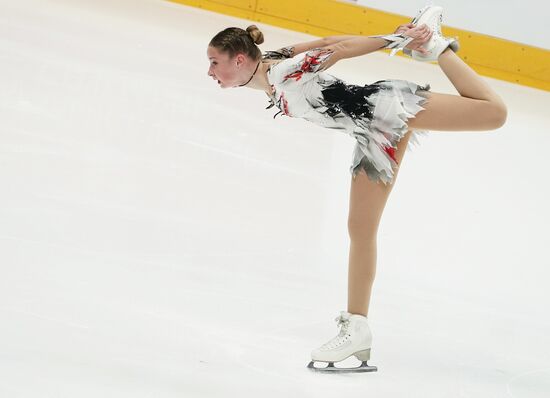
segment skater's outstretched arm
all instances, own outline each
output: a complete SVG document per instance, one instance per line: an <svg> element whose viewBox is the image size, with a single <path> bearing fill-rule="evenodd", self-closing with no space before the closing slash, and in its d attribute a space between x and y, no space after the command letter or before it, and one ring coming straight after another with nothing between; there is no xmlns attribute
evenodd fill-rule
<svg viewBox="0 0 550 398"><path fill-rule="evenodd" d="M325 56L321 64L318 69L320 71L325 70L332 66L341 59L352 58L370 53L386 47L391 40L381 37L375 37L355 36L353 38L341 41L332 45L328 45L323 47L310 50L318 54L331 55ZM419 49L425 43L430 40L432 33L426 25L421 25L423 26L406 29L402 34L406 37L414 38L406 47L413 49ZM395 36L390 39L395 40Z"/></svg>
<svg viewBox="0 0 550 398"><path fill-rule="evenodd" d="M357 36L353 38L341 41L331 46L326 46L334 49L340 53L340 59L345 58L350 58L367 54L386 47L389 41L380 37L373 37ZM410 25L402 25L397 28L396 32L401 34L406 37L414 38L406 47L412 50L423 50L421 46L429 41L433 32L425 25L409 28L412 24Z"/></svg>
<svg viewBox="0 0 550 398"><path fill-rule="evenodd" d="M362 36L346 35L342 35L340 36L330 36L310 41L297 43L287 46L281 48L275 51L280 53L289 58L302 53L315 49L317 49L332 45L342 41Z"/></svg>
<svg viewBox="0 0 550 398"><path fill-rule="evenodd" d="M356 39L364 38L367 36L357 35L334 35L332 36L328 36L315 40L297 43L289 46L284 47L276 51L278 51L290 57L317 48L321 48L334 45L341 42ZM415 27L414 25L409 23L398 26L394 33L403 33ZM413 41L407 48L416 48L418 43L417 41ZM425 29L421 29L421 33L425 32Z"/></svg>

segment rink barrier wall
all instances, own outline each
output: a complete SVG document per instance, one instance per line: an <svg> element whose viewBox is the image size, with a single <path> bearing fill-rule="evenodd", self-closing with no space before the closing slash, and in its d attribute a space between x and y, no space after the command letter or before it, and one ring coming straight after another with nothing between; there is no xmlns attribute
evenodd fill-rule
<svg viewBox="0 0 550 398"><path fill-rule="evenodd" d="M322 37L341 34L350 35L375 35L392 33L398 25L409 22L411 18L350 3L333 0L224 0L217 1L205 0L166 0L168 1L267 24ZM479 74L490 77L544 90L550 91L550 51L540 48L452 27L442 26L444 36L457 37L460 42L459 56Z"/></svg>

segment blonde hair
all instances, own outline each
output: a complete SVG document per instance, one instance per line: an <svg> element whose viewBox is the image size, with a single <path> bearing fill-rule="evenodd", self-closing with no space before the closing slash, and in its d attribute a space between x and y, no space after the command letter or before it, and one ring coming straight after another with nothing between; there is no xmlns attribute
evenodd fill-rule
<svg viewBox="0 0 550 398"><path fill-rule="evenodd" d="M264 43L264 38L262 33L256 25L250 25L245 30L235 27L229 27L218 33L213 37L209 44L209 46L216 48L220 51L225 52L232 58L238 53L243 53L245 54L254 60L258 60L262 57L262 53L257 45Z"/></svg>

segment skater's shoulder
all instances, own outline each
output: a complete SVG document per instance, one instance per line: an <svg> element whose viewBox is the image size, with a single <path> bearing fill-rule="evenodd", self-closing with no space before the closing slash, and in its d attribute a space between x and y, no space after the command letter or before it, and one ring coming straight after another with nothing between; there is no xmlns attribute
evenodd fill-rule
<svg viewBox="0 0 550 398"><path fill-rule="evenodd" d="M272 84L282 83L289 84L303 84L310 81L323 71L324 62L330 57L331 53L323 50L322 48L317 48L301 53L295 55L291 57L271 58L263 58L264 62L269 62L268 74L268 78Z"/></svg>

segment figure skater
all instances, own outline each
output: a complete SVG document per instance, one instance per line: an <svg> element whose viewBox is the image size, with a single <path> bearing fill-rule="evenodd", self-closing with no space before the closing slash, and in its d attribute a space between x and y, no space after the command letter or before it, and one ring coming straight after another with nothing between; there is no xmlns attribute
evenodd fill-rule
<svg viewBox="0 0 550 398"><path fill-rule="evenodd" d="M322 126L343 131L356 139L350 170L351 178L348 230L350 239L347 311L342 311L336 321L340 329L338 335L311 353L310 369L321 371L374 371L376 367L367 365L371 352L372 336L367 319L372 286L375 275L377 251L377 232L383 211L411 137L426 130L451 131L474 131L499 129L505 122L508 113L505 104L483 79L456 55L458 44L456 39L443 37L441 33L442 7L427 6L408 24L400 25L393 34L378 36L333 36L289 46L262 54L257 44L263 43L263 35L254 24L245 30L233 27L225 29L214 36L206 50L210 64L208 73L222 88L245 87L264 91L269 97L270 107L277 106L278 114L305 119ZM348 84L325 71L339 60L367 54L383 48L393 49L391 55L400 50L419 61L436 61L460 95L449 95L430 91L429 85L421 86L407 80L383 80L362 86ZM354 368L340 368L333 365L353 355L363 363ZM314 367L315 362L328 363L325 367Z"/></svg>

